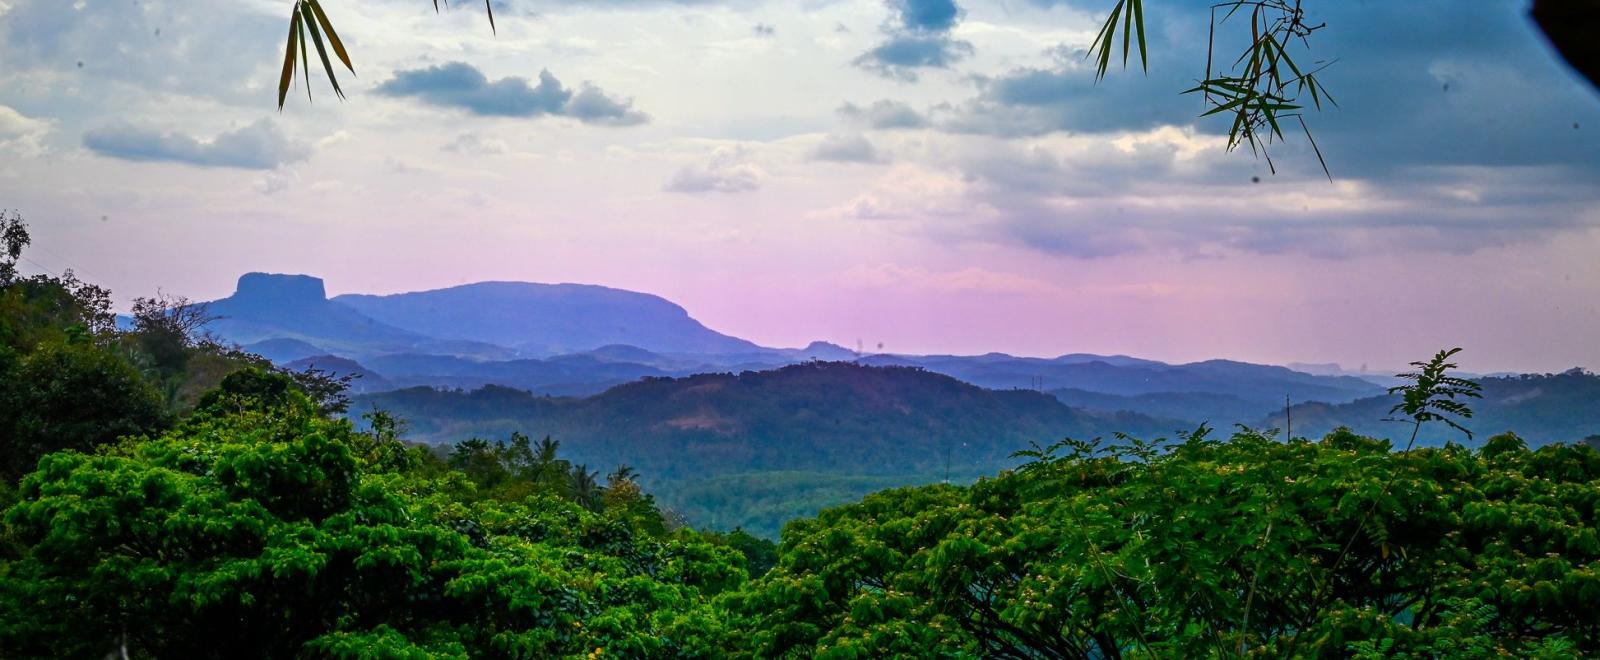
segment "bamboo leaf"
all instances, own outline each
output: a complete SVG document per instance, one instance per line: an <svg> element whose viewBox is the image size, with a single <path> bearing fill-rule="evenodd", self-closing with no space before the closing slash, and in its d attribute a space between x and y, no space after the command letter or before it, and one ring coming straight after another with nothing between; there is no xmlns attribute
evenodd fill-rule
<svg viewBox="0 0 1600 660"><path fill-rule="evenodd" d="M1123 31L1122 35L1123 45L1123 68L1126 69L1131 46L1131 31L1133 20L1133 9L1135 5L1139 4L1140 0L1128 0L1128 6L1123 16Z"/></svg>
<svg viewBox="0 0 1600 660"><path fill-rule="evenodd" d="M343 44L317 0L307 0L313 12L335 53L342 63L354 74L353 65Z"/></svg>
<svg viewBox="0 0 1600 660"><path fill-rule="evenodd" d="M285 104L287 92L293 78L295 67L295 57L297 45L299 16L297 11L292 13L283 67L278 88L278 105L280 112Z"/></svg>
<svg viewBox="0 0 1600 660"><path fill-rule="evenodd" d="M1137 36L1142 69L1147 75L1148 71L1148 64L1146 35L1142 9L1142 0L1132 0L1132 7L1135 18Z"/></svg>
<svg viewBox="0 0 1600 660"><path fill-rule="evenodd" d="M492 34L497 34L497 29L496 31L492 7L492 0L485 0L487 14L491 27Z"/></svg>
<svg viewBox="0 0 1600 660"><path fill-rule="evenodd" d="M1297 117L1309 142L1313 148L1315 154L1325 174L1331 183L1332 181L1331 173L1323 156L1309 129L1306 124L1303 117Z"/></svg>
<svg viewBox="0 0 1600 660"><path fill-rule="evenodd" d="M1126 0L1120 0L1113 7L1107 19L1090 48L1090 54L1098 50L1096 80L1103 79L1109 67L1112 44L1115 34L1115 27Z"/></svg>
<svg viewBox="0 0 1600 660"><path fill-rule="evenodd" d="M303 17L302 5L297 2L296 7L296 24L299 28L300 32L299 41L301 60L301 72L304 80L308 98L308 102L312 102L311 83L309 79L309 66L305 32L305 21Z"/></svg>
<svg viewBox="0 0 1600 660"><path fill-rule="evenodd" d="M330 83L336 94L341 99L345 98L337 81L333 67L327 55L324 43L316 21L311 20L305 22L324 68ZM315 0L307 0L308 5Z"/></svg>

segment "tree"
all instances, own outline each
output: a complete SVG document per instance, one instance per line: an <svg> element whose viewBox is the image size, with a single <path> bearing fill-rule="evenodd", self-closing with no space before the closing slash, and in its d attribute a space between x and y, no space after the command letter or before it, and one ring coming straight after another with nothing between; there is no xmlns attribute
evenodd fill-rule
<svg viewBox="0 0 1600 660"><path fill-rule="evenodd" d="M161 397L125 359L87 342L65 343L51 342L21 357L0 347L0 437L0 477L9 485L34 468L40 456L62 450L92 451L96 447L124 437L161 429L168 418Z"/></svg>
<svg viewBox="0 0 1600 660"><path fill-rule="evenodd" d="M255 373L233 377L177 428L155 439L125 442L92 455L74 452L51 453L22 484L18 502L5 513L6 537L21 556L0 566L0 655L7 657L92 657L120 647L130 656L179 657L401 656L502 657L709 657L727 645L724 625L711 605L713 596L739 587L746 578L736 551L688 538L661 541L634 534L630 527L560 499L536 495L517 502L457 499L459 475L436 478L368 460L363 451L388 440L357 433L347 421L325 418L312 400L281 375Z"/></svg>
<svg viewBox="0 0 1600 660"><path fill-rule="evenodd" d="M31 240L21 216L17 212L0 210L0 286L8 285L18 278L16 266L23 250Z"/></svg>

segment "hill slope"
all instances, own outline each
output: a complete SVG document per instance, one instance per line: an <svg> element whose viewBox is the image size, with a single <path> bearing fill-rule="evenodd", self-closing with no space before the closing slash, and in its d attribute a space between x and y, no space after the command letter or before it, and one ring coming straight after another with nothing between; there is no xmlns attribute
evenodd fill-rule
<svg viewBox="0 0 1600 660"><path fill-rule="evenodd" d="M500 439L513 430L559 439L576 460L604 466L627 463L656 478L667 479L759 470L812 470L866 474L943 473L948 449L954 470L987 473L1009 463L1008 455L1032 441L1047 442L1066 436L1089 438L1120 430L1136 434L1171 433L1183 425L1136 414L1095 414L1069 408L1047 395L1029 391L988 391L943 375L908 368L874 368L845 363L806 363L769 371L642 379L587 398L541 397L497 386L466 392L415 388L363 397L360 405L377 404L411 421L414 438L436 443L454 442L474 435Z"/></svg>

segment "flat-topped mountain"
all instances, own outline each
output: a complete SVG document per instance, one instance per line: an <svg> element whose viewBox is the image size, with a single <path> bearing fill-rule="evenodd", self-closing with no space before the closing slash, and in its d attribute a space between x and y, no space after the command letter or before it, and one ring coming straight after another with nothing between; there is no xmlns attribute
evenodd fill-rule
<svg viewBox="0 0 1600 660"><path fill-rule="evenodd" d="M659 353L722 354L761 350L756 344L711 330L692 318L683 308L659 296L587 284L545 284L521 282L484 282L428 291L380 296L355 294L339 296L335 300L385 324L437 338L482 342L514 348L529 356L543 356L591 350L610 345L628 345Z"/></svg>

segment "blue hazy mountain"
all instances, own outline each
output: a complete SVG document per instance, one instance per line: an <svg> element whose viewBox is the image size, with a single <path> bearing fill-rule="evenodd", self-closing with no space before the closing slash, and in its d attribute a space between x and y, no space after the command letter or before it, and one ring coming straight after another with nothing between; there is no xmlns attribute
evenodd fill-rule
<svg viewBox="0 0 1600 660"><path fill-rule="evenodd" d="M484 282L436 290L388 295L342 295L334 300L393 327L437 338L481 342L514 348L528 356L545 356L586 351L610 345L626 345L664 354L722 354L761 351L756 344L711 330L692 318L685 309L659 296L586 284L546 284L519 282Z"/></svg>
<svg viewBox="0 0 1600 660"><path fill-rule="evenodd" d="M1460 400L1474 410L1474 416L1459 421L1475 434L1471 440L1443 423L1424 424L1416 440L1421 445L1441 445L1449 440L1475 448L1493 434L1514 431L1532 446L1558 442L1575 443L1600 434L1600 376L1577 368L1558 374L1536 374L1472 378L1482 386L1481 398L1464 398ZM1339 426L1348 427L1359 433L1389 439L1398 447L1403 447L1411 436L1412 424L1384 421L1396 416L1389 411L1401 398L1397 395L1381 394L1340 404L1317 402L1293 406L1289 411L1296 436L1317 437ZM1281 428L1287 423L1282 409L1258 424Z"/></svg>
<svg viewBox="0 0 1600 660"><path fill-rule="evenodd" d="M1286 394L1295 402L1316 401L1340 403L1383 392L1383 388L1371 382L1350 376L1315 376L1281 367L1224 360L1214 360L1176 365L1122 356L1069 355L1058 358L1032 358L993 353L980 356L932 355L928 356L876 355L862 358L864 364L912 366L946 374L983 387L1038 389L1042 390L1071 389L1126 396L1160 393L1219 393L1251 401L1275 402L1280 407Z"/></svg>

